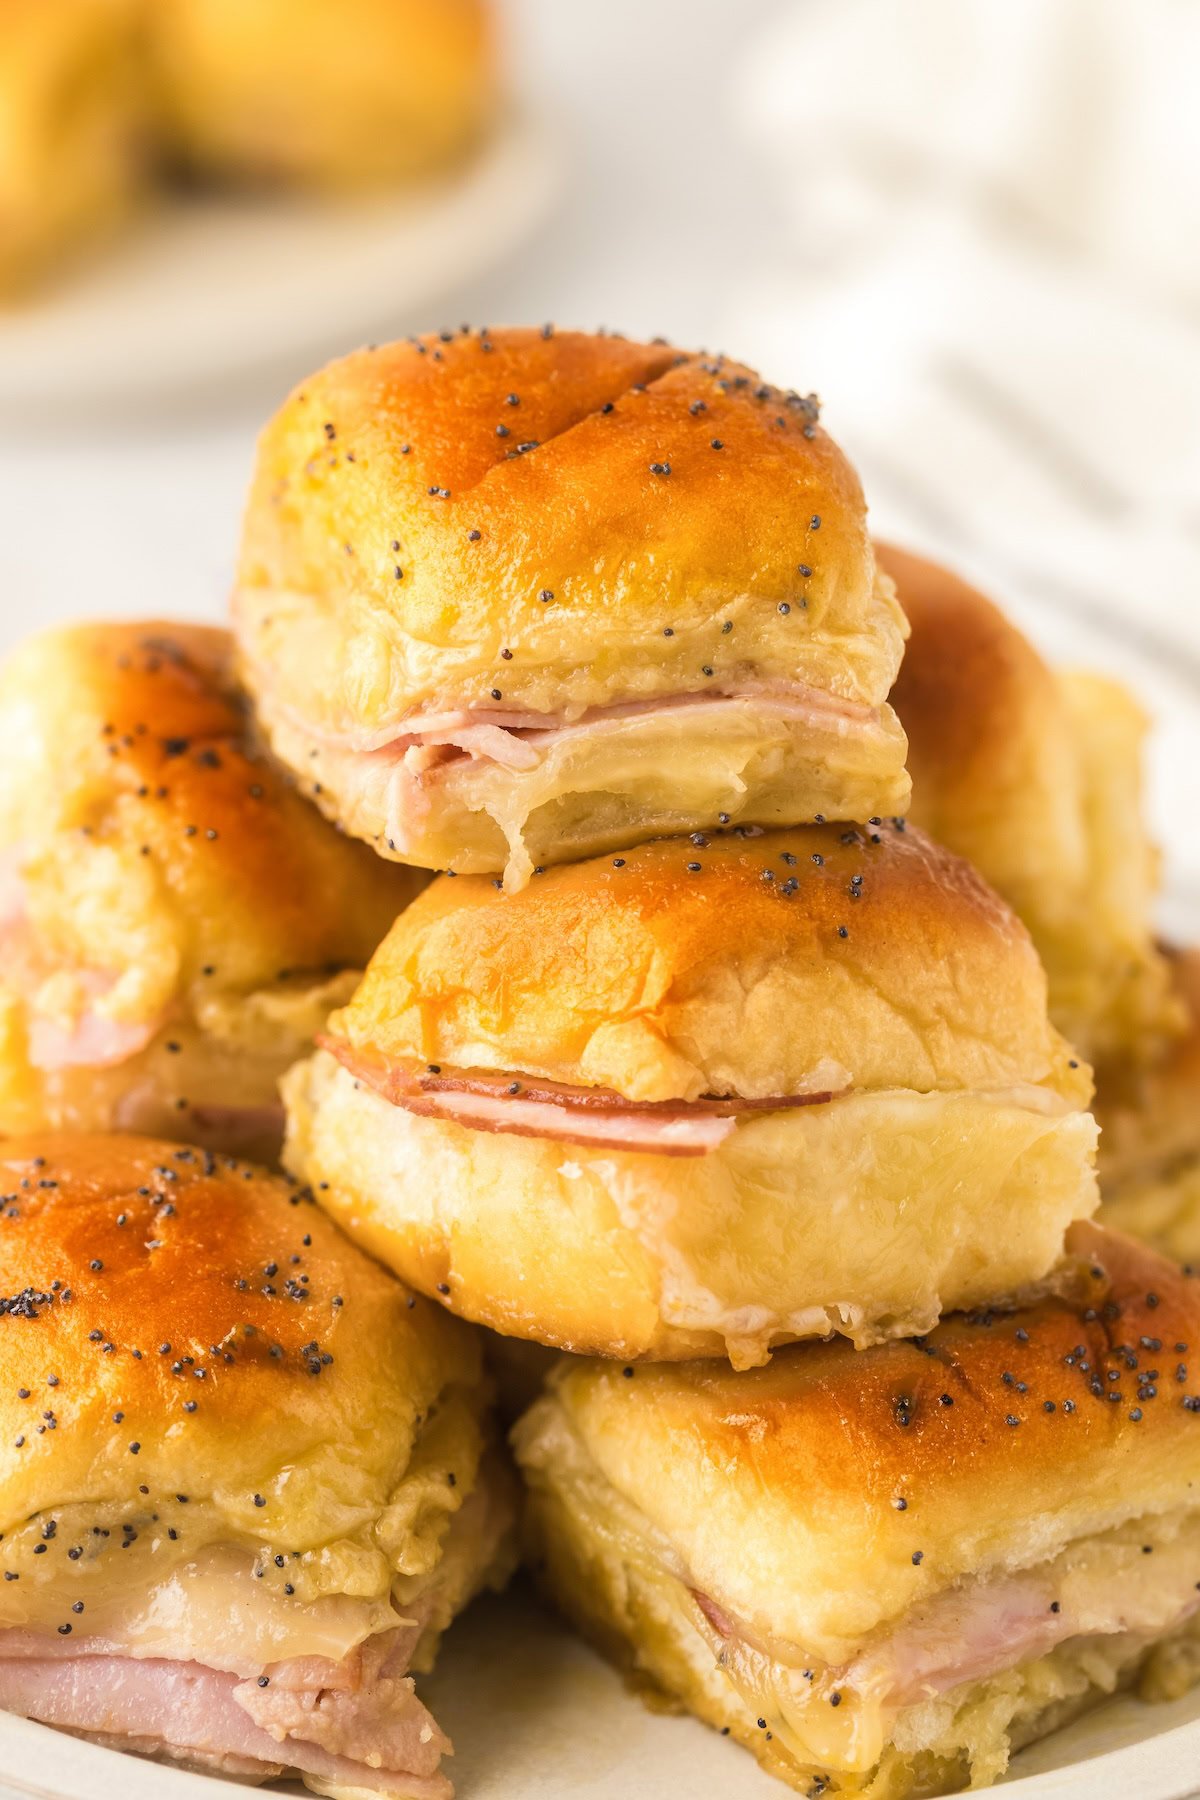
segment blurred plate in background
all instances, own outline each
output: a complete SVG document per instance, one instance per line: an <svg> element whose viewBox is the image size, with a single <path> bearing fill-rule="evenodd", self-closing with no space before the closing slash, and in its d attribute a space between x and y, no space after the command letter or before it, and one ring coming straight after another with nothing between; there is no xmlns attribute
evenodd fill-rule
<svg viewBox="0 0 1200 1800"><path fill-rule="evenodd" d="M547 212L560 183L565 158L556 133L545 120L520 111L509 114L477 157L450 176L402 194L327 201L278 196L189 195L166 201L134 230L24 309L0 316L0 412L78 412L151 401L157 406L311 354L318 361L332 344L344 348L384 318L409 318L426 313L448 292L482 273L519 246Z"/></svg>

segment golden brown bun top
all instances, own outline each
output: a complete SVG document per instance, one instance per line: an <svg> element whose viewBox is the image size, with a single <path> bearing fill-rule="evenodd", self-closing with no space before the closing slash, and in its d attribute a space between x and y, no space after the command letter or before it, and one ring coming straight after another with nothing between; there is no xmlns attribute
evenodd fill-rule
<svg viewBox="0 0 1200 1800"><path fill-rule="evenodd" d="M816 401L770 387L743 365L601 335L512 329L402 341L342 358L301 385L263 432L245 525L235 610L251 679L318 729L367 734L422 706L493 705L552 713L625 700L764 682L804 683L873 706L883 703L901 653L903 618L889 594L877 593L863 498L855 472L818 423Z"/></svg>
<svg viewBox="0 0 1200 1800"><path fill-rule="evenodd" d="M1142 817L1141 756L1148 720L1132 694L1111 678L1051 670L1028 641L981 593L938 564L883 544L876 546L880 562L895 581L913 630L892 700L908 735L913 788L910 813L915 822L974 863L1028 924L1048 973L1051 1014L1062 1031L1092 1060L1153 1055L1184 1023L1152 935L1159 862Z"/></svg>
<svg viewBox="0 0 1200 1800"><path fill-rule="evenodd" d="M407 1466L420 1419L447 1385L478 1386L480 1355L470 1330L406 1289L348 1242L301 1189L235 1160L143 1138L39 1134L0 1145L0 1444L0 1528L6 1532L37 1511L79 1501L106 1506L148 1492L218 1509L231 1535L255 1533L294 1549L325 1541L346 1529L346 1509L360 1509L352 1523L376 1517Z"/></svg>
<svg viewBox="0 0 1200 1800"><path fill-rule="evenodd" d="M653 842L619 855L548 869L517 895L504 894L489 877L439 877L398 921L371 963L356 996L330 1027L359 1048L451 1066L521 1071L564 1082L611 1088L638 1101L728 1093L759 1097L839 1087L949 1089L1045 1082L1085 1104L1090 1083L1046 1018L1045 977L1023 926L971 868L899 820L856 827L824 825L763 832L746 829Z"/></svg>
<svg viewBox="0 0 1200 1800"><path fill-rule="evenodd" d="M1072 729L1055 674L1030 643L986 597L943 566L882 542L875 552L902 596L913 633L891 698L908 732L914 784L912 811L924 828L982 865L1019 886L1042 848L1042 838L1058 824L1068 854L1078 831L1075 785L1063 776L1073 761ZM1037 829L1033 844L1020 845L1024 822Z"/></svg>
<svg viewBox="0 0 1200 1800"><path fill-rule="evenodd" d="M281 975L361 966L424 876L383 862L330 827L274 763L253 746L245 703L233 682L229 633L200 626L149 623L71 625L30 638L0 668L0 849L16 859L44 936L65 960L118 969L134 963L166 970L161 985L240 990L275 982Z"/></svg>
<svg viewBox="0 0 1200 1800"><path fill-rule="evenodd" d="M680 1551L691 1582L756 1629L837 1659L867 1631L966 1575L1040 1562L1069 1540L1142 1516L1198 1504L1200 1473L1200 1282L1130 1239L1077 1224L1068 1243L1085 1258L1083 1299L1049 1299L1019 1312L948 1317L929 1337L855 1351L843 1342L783 1349L765 1367L738 1374L717 1363L639 1365L563 1362L553 1388L594 1463Z"/></svg>

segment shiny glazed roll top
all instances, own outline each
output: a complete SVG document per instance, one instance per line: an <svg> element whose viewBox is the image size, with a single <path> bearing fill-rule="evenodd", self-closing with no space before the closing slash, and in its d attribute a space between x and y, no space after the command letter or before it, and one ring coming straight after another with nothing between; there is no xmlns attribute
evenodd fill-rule
<svg viewBox="0 0 1200 1800"><path fill-rule="evenodd" d="M176 1132L221 1149L275 1155L281 1134L277 1078L307 1046L331 1009L351 993L359 970L422 878L385 864L332 829L253 740L244 700L233 679L230 635L208 627L150 622L66 626L29 639L0 667L0 1133L50 1127Z"/></svg>
<svg viewBox="0 0 1200 1800"><path fill-rule="evenodd" d="M1200 1289L1195 1278L1129 1240L1088 1225L1074 1227L1070 1246L1083 1259L1079 1291L1007 1314L993 1310L947 1319L930 1336L855 1353L845 1343L793 1346L763 1369L738 1374L713 1363L651 1366L564 1362L514 1436L529 1491L529 1554L563 1608L610 1656L749 1748L765 1767L804 1794L886 1800L986 1786L1003 1773L1010 1753L1117 1689L1136 1685L1144 1698L1176 1697L1200 1677Z"/></svg>
<svg viewBox="0 0 1200 1800"><path fill-rule="evenodd" d="M621 848L658 833L729 822L788 823L901 811L908 795L904 739L886 702L906 630L889 582L877 575L857 476L818 422L816 400L774 388L737 363L604 336L546 330L446 333L360 352L332 364L298 389L264 431L248 507L234 605L244 670L274 747L328 813L387 856L454 872L501 872L517 888L536 866Z"/></svg>
<svg viewBox="0 0 1200 1800"><path fill-rule="evenodd" d="M319 1794L450 1800L440 1760L450 1746L413 1689L446 1626L481 1584L506 1573L513 1506L509 1477L489 1434L479 1345L473 1333L409 1292L345 1240L301 1191L248 1165L187 1146L140 1138L39 1134L0 1145L0 1708L113 1745L260 1782L291 1771Z"/></svg>
<svg viewBox="0 0 1200 1800"><path fill-rule="evenodd" d="M989 600L940 565L881 544L880 563L895 580L913 630L892 699L909 736L914 788L909 817L975 865L1022 916L1048 971L1051 1016L1091 1061L1153 1061L1186 1021L1167 963L1156 945L1153 913L1160 865L1143 817L1142 766L1147 719L1129 692L1113 679L1081 672L1053 670Z"/></svg>
<svg viewBox="0 0 1200 1800"><path fill-rule="evenodd" d="M417 1287L507 1335L619 1357L721 1355L752 1364L787 1339L841 1330L858 1342L929 1328L942 1310L1023 1289L1056 1265L1066 1224L1095 1206L1089 1075L1047 1019L1044 975L1023 926L968 866L895 819L865 825L696 834L545 872L514 896L486 878L439 878L409 909L383 943L352 1002L332 1018L320 1052L286 1077L287 1162L346 1228Z"/></svg>

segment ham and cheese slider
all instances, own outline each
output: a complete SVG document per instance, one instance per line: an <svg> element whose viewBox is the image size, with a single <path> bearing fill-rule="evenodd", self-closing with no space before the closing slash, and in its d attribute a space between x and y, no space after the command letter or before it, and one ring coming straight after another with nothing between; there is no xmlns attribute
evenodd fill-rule
<svg viewBox="0 0 1200 1800"><path fill-rule="evenodd" d="M1200 1264L1200 949L1165 952L1171 968L1174 988L1187 1010L1188 1028L1153 1065L1135 1061L1106 1068L1096 1096L1096 1116L1101 1128L1099 1168L1105 1222L1151 1243L1161 1251L1191 1263Z"/></svg>
<svg viewBox="0 0 1200 1800"><path fill-rule="evenodd" d="M510 1477L488 1434L479 1344L469 1329L418 1299L346 1241L306 1197L281 1179L212 1153L146 1138L39 1134L0 1145L0 1440L0 1708L123 1748L258 1782L293 1772L318 1794L449 1800L451 1786L438 1765L450 1746L416 1694L412 1674L427 1669L442 1631L479 1587L507 1572L512 1504Z"/></svg>
<svg viewBox="0 0 1200 1800"><path fill-rule="evenodd" d="M321 1051L284 1078L289 1120L284 1159L349 1231L415 1286L506 1335L620 1358L719 1355L755 1364L782 1340L841 1331L859 1343L931 1327L941 1311L1021 1289L1056 1265L1066 1226L1096 1204L1089 1074L1047 1019L1044 974L1023 926L967 865L894 819L865 825L699 833L544 872L514 896L488 878L439 878L384 940L352 1002L332 1018Z"/></svg>
<svg viewBox="0 0 1200 1800"><path fill-rule="evenodd" d="M816 400L773 388L741 365L656 345L547 329L435 335L360 352L336 362L298 388L262 434L233 602L245 674L274 747L325 811L388 857L458 873L504 871L510 889L526 884L534 867L630 846L654 834L734 822L789 823L900 812L908 799L904 737L887 702L906 630L889 581L877 575L857 476L819 424Z"/></svg>
<svg viewBox="0 0 1200 1800"><path fill-rule="evenodd" d="M420 880L339 836L250 740L245 704L233 681L229 634L213 628L150 623L81 625L54 630L27 641L0 669L0 1134L45 1126L183 1133L200 1142L268 1157L277 1153L282 1122L277 1077L306 1047L332 1007L348 996L367 958Z"/></svg>
<svg viewBox="0 0 1200 1800"><path fill-rule="evenodd" d="M1137 1686L1145 1698L1176 1696L1200 1675L1200 1285L1143 1246L1088 1225L1074 1227L1071 1247L1083 1257L1079 1292L1007 1314L990 1311L947 1319L929 1336L854 1353L845 1343L791 1347L762 1369L738 1374L713 1363L647 1366L564 1362L514 1436L530 1492L530 1556L568 1615L645 1687L657 1688L751 1749L764 1766L805 1795L904 1796L986 1785L1003 1773L1010 1753L1116 1689Z"/></svg>
<svg viewBox="0 0 1200 1800"><path fill-rule="evenodd" d="M914 788L909 817L976 866L1028 925L1048 973L1051 1016L1072 1042L1097 1066L1111 1059L1153 1061L1185 1022L1166 961L1155 944L1153 916L1160 860L1147 835L1142 809L1142 748L1148 721L1127 690L1113 680L1085 673L1054 671L988 599L941 566L887 545L878 545L879 561L895 581L912 633L892 699L908 735Z"/></svg>

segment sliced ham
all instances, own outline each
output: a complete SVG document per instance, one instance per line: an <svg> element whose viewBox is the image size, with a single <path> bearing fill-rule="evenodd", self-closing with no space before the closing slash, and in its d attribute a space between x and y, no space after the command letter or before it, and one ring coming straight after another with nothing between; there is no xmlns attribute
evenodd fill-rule
<svg viewBox="0 0 1200 1800"><path fill-rule="evenodd" d="M793 1691L824 1706L830 1689L853 1694L892 1713L1046 1654L1070 1639L1123 1634L1156 1638L1178 1627L1200 1610L1195 1536L1182 1533L1155 1545L1147 1558L1136 1544L1119 1551L1099 1543L1092 1568L1082 1557L1072 1565L1071 1553L1043 1568L992 1579L966 1581L915 1607L844 1666L826 1669L820 1683L790 1681ZM705 1592L690 1590L708 1626L725 1645L743 1644L761 1657L767 1654L751 1633Z"/></svg>
<svg viewBox="0 0 1200 1800"><path fill-rule="evenodd" d="M30 1019L28 1030L28 1052L31 1065L46 1072L80 1066L96 1068L115 1066L138 1054L151 1040L161 1025L161 1018L135 1022L114 1020L91 1006L67 1024L36 1012Z"/></svg>
<svg viewBox="0 0 1200 1800"><path fill-rule="evenodd" d="M1043 1654L1073 1637L1124 1633L1160 1635L1200 1610L1200 1595L1196 1588L1197 1545L1187 1537L1153 1547L1151 1557L1127 1557L1123 1567L1097 1569L1094 1576L1031 1572L999 1580L969 1583L940 1595L928 1605L915 1609L879 1648L862 1656L846 1671L847 1683L863 1689L882 1688L891 1707L911 1704Z"/></svg>
<svg viewBox="0 0 1200 1800"><path fill-rule="evenodd" d="M536 737L542 745L552 736L584 731L630 717L684 709L710 709L734 701L751 699L770 703L782 715L797 718L836 717L848 722L866 724L879 718L877 709L801 683L749 682L725 689L706 689L585 708L576 713L524 711L490 705L452 709L418 709L372 731L318 729L272 697L272 705L298 729L331 748L365 753L417 745L450 744L476 755L495 748L494 739L479 736L480 732ZM274 686L267 671L259 670L259 679L268 687Z"/></svg>
<svg viewBox="0 0 1200 1800"><path fill-rule="evenodd" d="M75 1066L108 1067L117 1065L141 1051L161 1026L162 1017L136 1022L114 1020L103 1013L96 1003L117 984L116 974L85 969L77 972L77 985L90 1002L68 1020L32 1009L28 1026L28 1052L31 1065L46 1072ZM24 852L12 850L0 854L0 959L7 981L34 1004L45 971L28 918L25 890L20 870Z"/></svg>
<svg viewBox="0 0 1200 1800"><path fill-rule="evenodd" d="M322 1785L357 1786L378 1794L424 1800L451 1800L452 1787L437 1767L449 1744L413 1691L411 1678L382 1673L371 1686L349 1695L337 1690L284 1688L273 1694L270 1675L265 1687L198 1663L104 1655L75 1654L0 1660L0 1708L56 1726L120 1742L123 1747L209 1766L215 1758L266 1781L291 1768Z"/></svg>
<svg viewBox="0 0 1200 1800"><path fill-rule="evenodd" d="M488 814L509 845L504 884L513 892L527 883L534 865L523 835L527 817L565 792L589 792L610 752L620 761L663 763L663 745L655 739L679 714L686 714L686 733L750 745L765 738L801 737L835 757L838 740L863 755L877 739L880 755L900 754L899 726L890 712L799 683L751 682L564 712L538 713L484 703L452 710L416 709L374 730L315 726L277 693L273 673L263 667L256 674L263 711L291 740L286 757L294 764L313 756L323 786L337 794L342 817L386 841L389 850L401 856L418 854L437 808ZM730 769L732 789L741 791L740 778Z"/></svg>
<svg viewBox="0 0 1200 1800"><path fill-rule="evenodd" d="M739 1115L776 1111L829 1102L832 1090L767 1098L707 1097L694 1101L634 1102L609 1089L576 1087L504 1072L435 1069L352 1046L335 1036L321 1035L317 1040L353 1075L391 1103L418 1114L443 1118L477 1130L549 1138L585 1146L677 1156L709 1154L733 1131Z"/></svg>
<svg viewBox="0 0 1200 1800"><path fill-rule="evenodd" d="M300 1603L260 1584L244 1549L215 1544L148 1590L98 1597L69 1634L29 1624L0 1628L0 1708L124 1749L264 1781L291 1770L318 1793L377 1795L384 1800L452 1800L452 1787L438 1765L453 1748L415 1694L408 1668L426 1631L439 1630L497 1566L513 1523L513 1497L498 1462L491 1458L447 1526L439 1560L427 1578L407 1577L387 1598L335 1594Z"/></svg>

